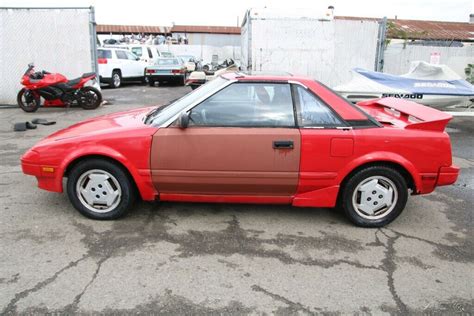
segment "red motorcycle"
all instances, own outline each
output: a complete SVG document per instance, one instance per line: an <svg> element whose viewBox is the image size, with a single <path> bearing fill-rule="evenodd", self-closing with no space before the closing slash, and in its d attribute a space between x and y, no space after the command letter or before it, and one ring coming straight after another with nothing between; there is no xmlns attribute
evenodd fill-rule
<svg viewBox="0 0 474 316"><path fill-rule="evenodd" d="M67 107L77 105L85 109L95 109L102 103L102 96L99 90L91 86L85 86L86 83L92 80L96 80L96 72L85 73L80 77L69 81L65 76L58 73L53 74L46 71L35 72L34 65L29 63L27 70L23 76L21 82L25 87L20 90L17 97L17 101L20 108L26 112L35 112L41 105L41 98L45 99L43 107Z"/></svg>

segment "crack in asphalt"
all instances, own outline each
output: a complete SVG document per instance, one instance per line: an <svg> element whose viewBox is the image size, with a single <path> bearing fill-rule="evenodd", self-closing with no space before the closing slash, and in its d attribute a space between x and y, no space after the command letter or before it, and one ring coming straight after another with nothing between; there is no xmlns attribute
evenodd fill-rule
<svg viewBox="0 0 474 316"><path fill-rule="evenodd" d="M4 284L3 283L7 284L11 284L16 283L19 279L20 274L18 273L17 273L12 276L12 277L8 279L4 278L0 278L0 284Z"/></svg>
<svg viewBox="0 0 474 316"><path fill-rule="evenodd" d="M101 258L97 263L97 266L95 271L91 278L91 280L86 284L81 292L77 295L76 296L71 304L67 305L64 309L64 313L69 314L74 314L78 312L78 306L82 297L90 286L94 282L98 275L103 263L109 258L107 257L103 257L105 258Z"/></svg>
<svg viewBox="0 0 474 316"><path fill-rule="evenodd" d="M410 235L388 228L383 229L390 231L396 235L404 238L411 239L426 243L436 248L437 252L436 255L442 259L452 261L449 257L449 255L456 254L456 258L459 263L460 260L469 262L474 260L474 255L471 250L471 253L467 252L472 248L468 246L466 247L445 244L432 241L419 237ZM468 251L466 251L462 249L465 248Z"/></svg>
<svg viewBox="0 0 474 316"><path fill-rule="evenodd" d="M385 248L385 256L382 262L381 269L387 273L387 283L389 291L397 307L398 311L401 315L405 315L409 314L409 310L406 304L402 300L399 296L396 290L394 282L394 273L397 267L395 262L396 252L394 246L396 240L401 237L397 235L394 238L386 234L382 229L378 229L375 234L377 242L383 244ZM377 235L377 231L381 233L387 238L387 244L382 243Z"/></svg>
<svg viewBox="0 0 474 316"><path fill-rule="evenodd" d="M3 315L13 314L17 314L16 309L17 308L16 304L22 299L33 293L38 291L56 280L60 274L61 274L65 271L78 265L78 263L87 258L87 255L85 255L80 258L76 260L69 263L69 264L57 271L51 276L39 282L34 286L30 288L15 294L14 298L10 301L8 305L2 310L0 314Z"/></svg>
<svg viewBox="0 0 474 316"><path fill-rule="evenodd" d="M286 312L298 313L296 312L303 312L309 315L317 315L317 313L313 311L309 308L304 306L300 303L294 302L280 295L271 292L257 285L252 285L251 288L254 291L264 293L264 294L269 296L273 299L284 303L287 304L290 310ZM314 308L316 309L320 311L320 309Z"/></svg>

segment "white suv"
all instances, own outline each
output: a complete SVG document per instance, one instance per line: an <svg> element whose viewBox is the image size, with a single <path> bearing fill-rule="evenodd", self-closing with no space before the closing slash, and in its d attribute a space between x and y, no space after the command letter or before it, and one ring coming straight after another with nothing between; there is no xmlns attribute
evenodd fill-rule
<svg viewBox="0 0 474 316"><path fill-rule="evenodd" d="M145 81L145 68L147 64L127 49L115 48L106 48L98 48L98 64L99 68L100 82L107 83L113 88L119 88L123 81Z"/></svg>

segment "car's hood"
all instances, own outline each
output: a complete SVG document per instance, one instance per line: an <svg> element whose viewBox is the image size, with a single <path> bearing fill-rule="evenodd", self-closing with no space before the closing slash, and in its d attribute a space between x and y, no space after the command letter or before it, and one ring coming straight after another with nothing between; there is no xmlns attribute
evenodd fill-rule
<svg viewBox="0 0 474 316"><path fill-rule="evenodd" d="M114 133L120 131L136 129L138 127L147 127L144 123L144 119L147 113L156 107L148 107L128 111L115 113L92 118L78 123L64 129L58 131L52 134L40 142L43 144L47 142L55 141L80 137L96 136L101 134Z"/></svg>

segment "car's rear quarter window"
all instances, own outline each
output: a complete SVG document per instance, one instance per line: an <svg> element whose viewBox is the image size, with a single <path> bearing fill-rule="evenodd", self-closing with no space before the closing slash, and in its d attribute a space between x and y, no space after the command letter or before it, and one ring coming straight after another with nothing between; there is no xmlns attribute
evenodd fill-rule
<svg viewBox="0 0 474 316"><path fill-rule="evenodd" d="M111 50L106 50L100 49L102 50L98 50L98 58L112 59L112 55Z"/></svg>

